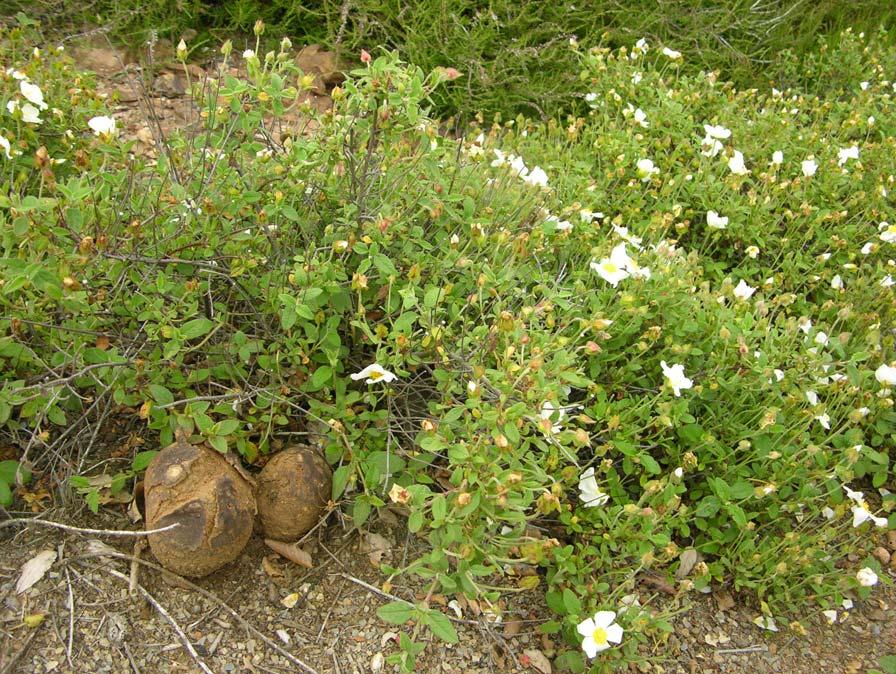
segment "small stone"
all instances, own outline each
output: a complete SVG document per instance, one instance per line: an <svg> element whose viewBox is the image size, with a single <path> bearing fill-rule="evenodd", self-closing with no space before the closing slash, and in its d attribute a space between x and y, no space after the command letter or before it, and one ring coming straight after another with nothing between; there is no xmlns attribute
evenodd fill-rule
<svg viewBox="0 0 896 674"><path fill-rule="evenodd" d="M880 546L875 549L872 554L880 563L885 565L889 564L891 557L891 553L884 547Z"/></svg>
<svg viewBox="0 0 896 674"><path fill-rule="evenodd" d="M373 674L377 674L383 670L384 664L384 657L382 652L377 652L372 656L370 663L370 670Z"/></svg>

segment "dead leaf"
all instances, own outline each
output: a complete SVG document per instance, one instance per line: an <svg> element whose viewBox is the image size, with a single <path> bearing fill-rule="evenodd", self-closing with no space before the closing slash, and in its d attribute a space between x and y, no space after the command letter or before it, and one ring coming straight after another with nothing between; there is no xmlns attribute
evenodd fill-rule
<svg viewBox="0 0 896 674"><path fill-rule="evenodd" d="M524 656L529 659L528 665L542 674L552 674L552 667L550 661L540 650L530 649L524 651Z"/></svg>
<svg viewBox="0 0 896 674"><path fill-rule="evenodd" d="M514 619L506 622L504 627L503 634L505 638L509 638L517 635L521 631L522 621Z"/></svg>
<svg viewBox="0 0 896 674"><path fill-rule="evenodd" d="M365 537L369 560L373 566L379 568L386 553L391 550L392 544L389 540L379 534L368 532Z"/></svg>
<svg viewBox="0 0 896 674"><path fill-rule="evenodd" d="M293 593L283 598L280 603L286 608L289 609L293 608L299 600L299 593Z"/></svg>
<svg viewBox="0 0 896 674"><path fill-rule="evenodd" d="M667 594L676 594L675 588L666 580L666 578L654 572L644 571L638 576L638 580L642 583Z"/></svg>
<svg viewBox="0 0 896 674"><path fill-rule="evenodd" d="M725 590L720 590L714 594L719 610L726 611L734 607L735 603L733 598L729 592Z"/></svg>
<svg viewBox="0 0 896 674"><path fill-rule="evenodd" d="M676 580L682 580L686 578L699 560L699 554L694 548L690 548L683 550L679 558L680 562L679 567L675 574Z"/></svg>
<svg viewBox="0 0 896 674"><path fill-rule="evenodd" d="M41 579L56 560L57 556L56 550L44 550L37 554L22 566L21 573L16 585L16 593L21 594L26 591Z"/></svg>
<svg viewBox="0 0 896 674"><path fill-rule="evenodd" d="M87 541L87 553L93 555L105 555L118 554L118 551L104 542L97 539L91 539Z"/></svg>
<svg viewBox="0 0 896 674"><path fill-rule="evenodd" d="M704 635L704 640L708 645L713 646L724 645L730 641L730 637L729 637L721 631L717 634L712 634L712 633Z"/></svg>
<svg viewBox="0 0 896 674"><path fill-rule="evenodd" d="M262 567L267 576L274 578L283 578L285 574L281 568L272 560L273 556L265 555L262 560Z"/></svg>
<svg viewBox="0 0 896 674"><path fill-rule="evenodd" d="M269 539L265 539L265 544L280 555L285 558L301 566L311 569L313 565L311 557L306 551L294 544L285 543Z"/></svg>

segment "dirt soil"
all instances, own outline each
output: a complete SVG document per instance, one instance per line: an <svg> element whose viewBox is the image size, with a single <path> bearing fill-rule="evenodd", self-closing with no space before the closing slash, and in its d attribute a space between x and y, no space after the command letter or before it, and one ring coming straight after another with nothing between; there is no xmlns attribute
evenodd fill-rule
<svg viewBox="0 0 896 674"><path fill-rule="evenodd" d="M314 563L310 570L287 561L270 551L256 534L237 561L192 585L149 566L131 563L135 538L98 536L33 525L0 529L0 674L58 672L125 673L188 672L243 673L293 672L306 671L339 674L398 672L398 666L383 661L397 650L397 634L414 630L409 626L398 627L379 621L375 610L393 596L416 602L427 597L427 587L399 578L386 594L382 590L384 579L374 561L400 566L423 549L424 543L407 533L404 521L387 511L370 531L353 530L334 513L305 546ZM840 623L829 626L821 616L804 618L805 636L781 624L776 634L753 625L757 613L723 591L712 594L658 595L655 587L642 586L639 601L679 611L673 622L675 631L666 642L643 650L650 663L630 671L678 673L722 673L857 674L874 670L882 656L896 652L896 573L891 566L870 598L839 614ZM453 646L436 641L423 629L416 638L428 646L418 659L417 672L494 673L549 672L558 645L537 630L550 614L537 591L511 596L496 615L471 602L451 609L445 596L429 596L430 604L453 618L461 640ZM95 70L125 137L138 140L137 150L152 158L158 135L189 127L199 118L187 94L190 85L218 67L212 61L183 67L161 65L150 79L130 54L99 44L74 46L80 66ZM104 507L98 515L47 510L41 517L93 529L136 529L121 506ZM330 56L311 48L304 68L320 76L308 103L321 110L331 105L326 90L337 81ZM57 559L40 581L20 595L15 588L23 564L45 549L57 552ZM154 63L172 63L170 45L157 45ZM889 537L889 549L896 557L896 536ZM148 551L141 558L155 562Z"/></svg>

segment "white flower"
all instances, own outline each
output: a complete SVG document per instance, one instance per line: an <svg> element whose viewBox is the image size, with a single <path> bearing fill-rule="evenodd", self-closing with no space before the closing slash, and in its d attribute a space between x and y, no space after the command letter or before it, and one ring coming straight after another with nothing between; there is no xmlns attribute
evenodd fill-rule
<svg viewBox="0 0 896 674"><path fill-rule="evenodd" d="M754 245L749 245L745 250L746 255L752 259L756 259L760 253L760 248Z"/></svg>
<svg viewBox="0 0 896 674"><path fill-rule="evenodd" d="M670 368L665 361L661 361L661 366L663 373L673 390L675 396L680 397L681 390L693 388L693 381L685 376L683 365L679 364L673 364Z"/></svg>
<svg viewBox="0 0 896 674"><path fill-rule="evenodd" d="M649 123L645 112L641 108L637 108L634 112L633 116L636 123L645 128L649 127Z"/></svg>
<svg viewBox="0 0 896 674"><path fill-rule="evenodd" d="M805 395L810 404L814 406L818 404L818 397L816 392L812 390L807 390L809 391L805 391Z"/></svg>
<svg viewBox="0 0 896 674"><path fill-rule="evenodd" d="M742 278L733 291L735 297L740 300L747 300L756 292L756 288L748 285Z"/></svg>
<svg viewBox="0 0 896 674"><path fill-rule="evenodd" d="M829 336L825 332L819 331L814 338L814 342L822 346L826 346L829 341Z"/></svg>
<svg viewBox="0 0 896 674"><path fill-rule="evenodd" d="M834 624L837 622L838 614L836 610L823 610L822 613L829 625L830 624Z"/></svg>
<svg viewBox="0 0 896 674"><path fill-rule="evenodd" d="M682 479L684 472L682 467L677 467L673 472L673 476L677 479Z"/></svg>
<svg viewBox="0 0 896 674"><path fill-rule="evenodd" d="M843 148L838 150L838 166L843 166L851 159L858 160L860 151L858 145L854 145L848 148Z"/></svg>
<svg viewBox="0 0 896 674"><path fill-rule="evenodd" d="M743 153L735 150L733 155L728 162L728 166L732 173L736 175L746 175L751 172L745 166Z"/></svg>
<svg viewBox="0 0 896 674"><path fill-rule="evenodd" d="M842 609L846 610L850 610L852 609L854 605L852 600L847 598L841 602Z"/></svg>
<svg viewBox="0 0 896 674"><path fill-rule="evenodd" d="M826 413L822 413L824 414L814 416L815 418L825 430L830 430L830 416Z"/></svg>
<svg viewBox="0 0 896 674"><path fill-rule="evenodd" d="M870 567L864 567L856 573L856 579L861 586L866 587L870 587L876 585L878 581L878 576Z"/></svg>
<svg viewBox="0 0 896 674"><path fill-rule="evenodd" d="M15 79L20 81L23 80L27 80L28 76L18 70L11 68L6 68L6 74L9 75Z"/></svg>
<svg viewBox="0 0 896 674"><path fill-rule="evenodd" d="M865 522L870 520L874 523L876 527L881 528L887 527L888 521L886 518L874 516L868 509L864 501L859 504L851 507L851 510L853 514L853 527L856 528L860 526Z"/></svg>
<svg viewBox="0 0 896 674"><path fill-rule="evenodd" d="M662 54L671 59L672 60L678 60L682 58L682 53L667 47L662 48Z"/></svg>
<svg viewBox="0 0 896 674"><path fill-rule="evenodd" d="M772 156L772 164L779 165L783 164L784 156L782 151L775 151Z"/></svg>
<svg viewBox="0 0 896 674"><path fill-rule="evenodd" d="M614 287L618 286L619 281L629 277L632 261L626 252L626 245L623 243L614 247L609 258L604 258L598 262L591 261L590 265L591 269L597 273L600 277L609 283Z"/></svg>
<svg viewBox="0 0 896 674"><path fill-rule="evenodd" d="M597 99L597 94L593 92L588 92L590 93L585 94L584 98L586 102L591 103L595 102Z"/></svg>
<svg viewBox="0 0 896 674"><path fill-rule="evenodd" d="M630 233L627 227L617 226L619 225L613 225L613 231L621 238L631 244L640 251L643 238Z"/></svg>
<svg viewBox="0 0 896 674"><path fill-rule="evenodd" d="M804 334L808 334L811 329L813 324L811 320L805 317L801 317L799 320L799 328Z"/></svg>
<svg viewBox="0 0 896 674"><path fill-rule="evenodd" d="M885 364L881 364L875 371L875 378L880 383L889 386L896 386L896 367Z"/></svg>
<svg viewBox="0 0 896 674"><path fill-rule="evenodd" d="M888 274L885 278L880 281L880 286L885 288L892 287L896 282L891 275Z"/></svg>
<svg viewBox="0 0 896 674"><path fill-rule="evenodd" d="M860 86L861 90L865 91L866 90L869 88L869 83L868 81L864 81L860 83Z"/></svg>
<svg viewBox="0 0 896 674"><path fill-rule="evenodd" d="M730 218L726 216L720 216L718 212L711 210L707 212L706 219L707 223L710 228L722 230L726 228Z"/></svg>
<svg viewBox="0 0 896 674"><path fill-rule="evenodd" d="M880 236L879 234L880 239L887 243L896 243L896 225L890 225L887 221L882 221L879 226Z"/></svg>
<svg viewBox="0 0 896 674"><path fill-rule="evenodd" d="M116 134L116 120L109 116L97 116L92 118L88 121L88 125L96 136L103 136L110 137Z"/></svg>
<svg viewBox="0 0 896 674"><path fill-rule="evenodd" d="M703 148L700 153L704 156L711 158L717 156L724 148L723 144L719 141L707 135L702 141L701 146Z"/></svg>
<svg viewBox="0 0 896 674"><path fill-rule="evenodd" d="M47 108L41 89L36 85L24 80L20 81L20 90L23 97L40 109L43 110Z"/></svg>
<svg viewBox="0 0 896 674"><path fill-rule="evenodd" d="M645 38L640 38L636 43L635 48L642 53L647 53L649 46Z"/></svg>
<svg viewBox="0 0 896 674"><path fill-rule="evenodd" d="M5 153L7 159L12 159L11 150L11 146L10 141L6 138L0 134L0 147L2 147Z"/></svg>
<svg viewBox="0 0 896 674"><path fill-rule="evenodd" d="M380 382L389 383L397 379L396 375L386 370L376 363L369 365L359 372L350 375L351 379L357 381L365 378L367 384L371 384Z"/></svg>
<svg viewBox="0 0 896 674"><path fill-rule="evenodd" d="M821 513L824 518L828 520L832 520L835 516L834 510L827 506L822 509Z"/></svg>
<svg viewBox="0 0 896 674"><path fill-rule="evenodd" d="M548 177L544 170L537 166L535 166L527 175L523 175L522 178L525 182L531 185L536 186L546 187L548 183Z"/></svg>
<svg viewBox="0 0 896 674"><path fill-rule="evenodd" d="M573 230L574 226L570 221L565 220L561 220L555 216L550 216L546 221L555 223L555 229L560 232L569 232Z"/></svg>
<svg viewBox="0 0 896 674"><path fill-rule="evenodd" d="M776 624L774 619L769 616L757 616L753 621L754 624L763 629L774 632L778 632L779 631Z"/></svg>
<svg viewBox="0 0 896 674"><path fill-rule="evenodd" d="M783 370L777 368L773 370L773 373L777 382L781 382L785 378L785 374Z"/></svg>
<svg viewBox="0 0 896 674"><path fill-rule="evenodd" d="M619 644L622 640L624 631L621 626L615 623L616 613L611 611L597 611L593 618L587 618L577 626L578 633L584 637L582 647L588 658L594 658L600 652L610 648L610 643Z"/></svg>
<svg viewBox="0 0 896 674"><path fill-rule="evenodd" d="M579 485L580 498L584 503L586 508L605 505L609 500L610 496L601 491L594 476L594 468L590 467L581 474L579 481Z"/></svg>
<svg viewBox="0 0 896 674"><path fill-rule="evenodd" d="M250 49L246 49L242 54L242 57L247 60L251 59L256 56L254 50Z"/></svg>
<svg viewBox="0 0 896 674"><path fill-rule="evenodd" d="M467 390L470 395L476 395L479 391L479 386L476 382L471 380L467 384Z"/></svg>
<svg viewBox="0 0 896 674"><path fill-rule="evenodd" d="M860 251L862 255L868 255L872 253L876 248L876 244L873 242L866 242L862 247Z"/></svg>
<svg viewBox="0 0 896 674"><path fill-rule="evenodd" d="M720 125L714 125L704 124L704 129L707 137L717 139L724 140L730 138L731 134L731 131L725 127Z"/></svg>
<svg viewBox="0 0 896 674"><path fill-rule="evenodd" d="M641 81L644 75L640 72L635 72L632 76L631 81L633 85L638 85Z"/></svg>
<svg viewBox="0 0 896 674"><path fill-rule="evenodd" d="M21 109L22 120L27 123L36 124L41 124L43 120L40 118L38 109L29 103L20 106L18 100L10 100L7 104L7 109L11 115L18 109Z"/></svg>
<svg viewBox="0 0 896 674"><path fill-rule="evenodd" d="M809 177L814 176L818 168L818 164L812 159L808 159L801 162L801 168L802 172L805 177Z"/></svg>
<svg viewBox="0 0 896 674"><path fill-rule="evenodd" d="M843 289L844 285L842 278L839 274L833 277L831 281L831 287L836 290L840 290Z"/></svg>
<svg viewBox="0 0 896 674"><path fill-rule="evenodd" d="M651 159L640 159L637 163L637 175L643 182L647 182L651 180L652 176L660 172Z"/></svg>

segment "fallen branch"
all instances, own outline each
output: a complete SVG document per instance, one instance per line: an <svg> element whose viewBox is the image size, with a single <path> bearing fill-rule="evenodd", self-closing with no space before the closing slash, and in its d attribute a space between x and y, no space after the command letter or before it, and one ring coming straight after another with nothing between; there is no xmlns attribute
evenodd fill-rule
<svg viewBox="0 0 896 674"><path fill-rule="evenodd" d="M198 654L187 636L174 619L156 599L141 585L137 584L136 589L156 610L169 624L177 635L180 642L199 668L205 674L214 674ZM112 569L107 569L108 573L123 580L130 584L130 577Z"/></svg>
<svg viewBox="0 0 896 674"><path fill-rule="evenodd" d="M71 532L91 535L121 537L140 537L171 530L179 526L179 523L174 523L161 528L149 530L106 530L81 528L56 522L34 518L17 518L0 521L0 530L9 526L20 525L27 526L35 524L56 528Z"/></svg>
<svg viewBox="0 0 896 674"><path fill-rule="evenodd" d="M257 636L269 647L301 669L309 674L318 674L317 671L284 649L254 626L226 603L214 594L184 578L178 577L179 581L191 590L196 592L218 605L233 617L245 628ZM94 553L69 559L81 559L91 557L108 557L131 561L135 559L132 555L116 552L105 552ZM138 564L162 573L170 573L161 566L143 559L138 559ZM124 577L123 573L118 576Z"/></svg>

